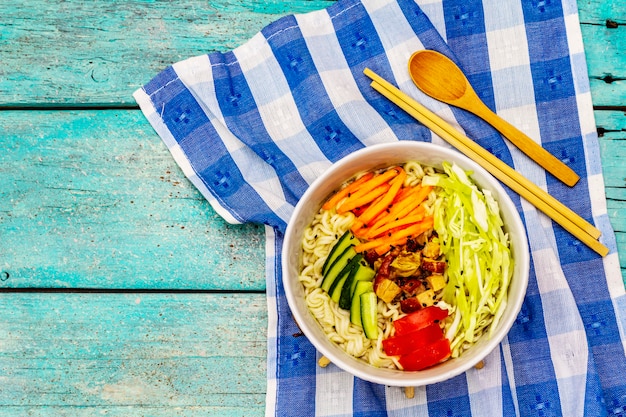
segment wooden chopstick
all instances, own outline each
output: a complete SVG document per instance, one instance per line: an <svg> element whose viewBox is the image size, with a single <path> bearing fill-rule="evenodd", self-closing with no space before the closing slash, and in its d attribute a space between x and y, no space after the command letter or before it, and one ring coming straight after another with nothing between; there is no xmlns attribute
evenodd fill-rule
<svg viewBox="0 0 626 417"><path fill-rule="evenodd" d="M388 82L367 67L363 73L374 81L370 85L380 93L460 151L473 160L525 199L547 215L553 220L601 256L606 256L610 250L597 240L601 234L600 230L596 228L566 206L523 176L475 142L461 133L441 118Z"/></svg>

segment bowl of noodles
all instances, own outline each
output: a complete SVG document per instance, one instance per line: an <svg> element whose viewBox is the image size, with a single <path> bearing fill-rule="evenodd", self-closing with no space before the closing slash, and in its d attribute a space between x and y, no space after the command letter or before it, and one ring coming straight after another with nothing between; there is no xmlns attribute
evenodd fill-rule
<svg viewBox="0 0 626 417"><path fill-rule="evenodd" d="M295 321L320 354L334 365L364 380L391 386L414 387L436 383L456 376L479 364L505 337L519 313L527 288L529 269L528 243L524 227L514 203L496 179L474 162L454 150L425 142L401 141L373 146L352 153L333 165L311 185L297 204L285 233L282 257L283 282L287 299Z"/></svg>

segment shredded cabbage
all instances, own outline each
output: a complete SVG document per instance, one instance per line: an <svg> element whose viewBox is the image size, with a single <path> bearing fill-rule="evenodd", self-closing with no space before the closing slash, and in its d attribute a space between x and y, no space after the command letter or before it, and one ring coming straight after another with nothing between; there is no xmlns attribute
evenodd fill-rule
<svg viewBox="0 0 626 417"><path fill-rule="evenodd" d="M511 255L508 235L504 232L498 204L488 190L480 190L469 177L471 173L465 171L455 164L443 162L444 173L428 175L423 178L423 184L441 187L434 208L434 228L439 236L442 252L446 256L448 283L443 291L443 301L452 306L455 316L452 322L446 327L446 335L451 342L452 357L457 357L466 349L477 341L487 330L490 337L495 329L507 303L508 286L513 272L513 261Z"/></svg>

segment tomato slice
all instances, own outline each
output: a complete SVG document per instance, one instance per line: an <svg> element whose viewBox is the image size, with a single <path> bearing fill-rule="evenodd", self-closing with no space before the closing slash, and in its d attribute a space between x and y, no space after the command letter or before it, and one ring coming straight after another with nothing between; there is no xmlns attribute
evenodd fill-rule
<svg viewBox="0 0 626 417"><path fill-rule="evenodd" d="M383 348L386 354L391 356L395 356L407 354L417 349L427 346L444 337L443 331L437 322L423 328L405 335L391 337L382 341Z"/></svg>
<svg viewBox="0 0 626 417"><path fill-rule="evenodd" d="M434 365L448 358L451 354L450 343L448 339L442 338L426 346L417 349L407 354L400 356L398 360L406 372L407 371L419 371Z"/></svg>
<svg viewBox="0 0 626 417"><path fill-rule="evenodd" d="M405 335L423 328L433 323L436 323L444 319L448 316L448 311L435 306L428 306L405 316L395 321L394 320L395 336Z"/></svg>

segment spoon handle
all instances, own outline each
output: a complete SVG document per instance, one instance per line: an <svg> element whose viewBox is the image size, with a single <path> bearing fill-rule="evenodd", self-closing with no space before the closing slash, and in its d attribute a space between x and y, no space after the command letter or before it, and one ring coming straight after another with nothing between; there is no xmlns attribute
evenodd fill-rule
<svg viewBox="0 0 626 417"><path fill-rule="evenodd" d="M570 168L518 129L500 117L486 106L481 106L481 109L474 113L490 124L518 148L538 164L568 186L574 186L578 181L580 177Z"/></svg>

